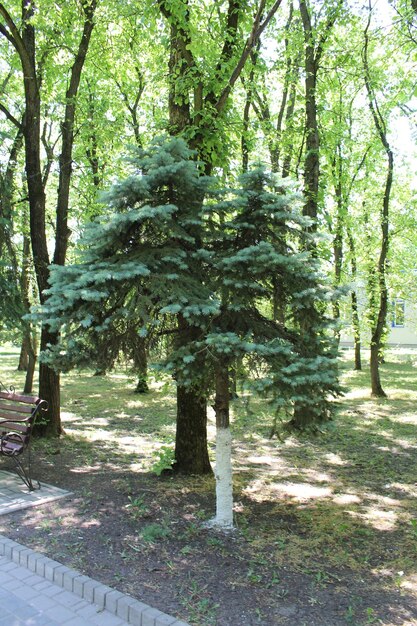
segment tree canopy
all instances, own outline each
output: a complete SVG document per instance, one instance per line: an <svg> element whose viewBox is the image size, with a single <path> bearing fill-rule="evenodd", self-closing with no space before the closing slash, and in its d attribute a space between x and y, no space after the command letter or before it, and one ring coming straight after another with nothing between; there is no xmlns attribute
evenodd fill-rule
<svg viewBox="0 0 417 626"><path fill-rule="evenodd" d="M20 317L29 305L45 299L50 273L66 283L70 275L61 270L69 260L76 280L77 269L88 261L77 256L83 246L94 251L94 235L79 243L79 234L91 220L106 245L108 211L117 208L122 234L127 227L124 209L99 200L101 192L117 179L127 185L128 162L122 158L130 145L145 146L163 132L184 137L202 164L196 196L196 208L211 186L201 173L213 173L233 189L240 172L256 161L294 181L303 195L303 212L313 220L309 228L327 236L315 241L314 259L321 259L335 286L350 285L350 299L340 297L319 311L352 326L359 355L361 343L374 345L377 362L383 348L391 299L415 293L414 183L410 164L415 150L415 87L411 67L415 53L415 9L407 2L359 7L354 4L258 0L209 2L180 0L138 3L70 0L64 4L41 0L35 3L0 2L1 101L0 105L1 161L0 247L2 252L1 280L6 294L2 325L28 333ZM150 259L134 258L137 284L151 286L137 304L123 272L130 273L128 240L125 258L120 248L117 275L106 283L106 266L92 274L93 281L84 287L91 298L89 315L82 299L69 336L83 345L76 358L92 359L96 343L95 324L106 323L115 344L101 347L102 361L113 362L122 349L128 359L136 358L135 328L148 320L158 297L165 301L163 313L157 316L159 326L145 338L151 348L153 337L165 332L165 349L174 336L172 329L178 321L177 300L168 301L162 285L139 273ZM198 302L197 284L204 300L206 259L195 256L193 273L187 274L175 245L190 231L205 229L207 224L183 224L182 235L174 218L165 222L154 206L154 224L141 224L150 242L170 226L163 246L174 246L175 256L165 262L165 278L173 288L181 275L194 306L182 320L184 341L190 342L188 320L197 334L205 314ZM59 434L59 374L43 362L40 374L41 392L51 403L49 434ZM292 314L280 292L280 278L277 270L274 285L262 284L278 319L287 323ZM42 327L41 349L60 344L57 327ZM387 144L394 158L389 193L386 186ZM30 238L33 272L26 271ZM218 214L216 220L228 224L231 216ZM121 303L115 285L125 285ZM237 197L224 206L233 213ZM12 302L24 302L22 312Z"/></svg>

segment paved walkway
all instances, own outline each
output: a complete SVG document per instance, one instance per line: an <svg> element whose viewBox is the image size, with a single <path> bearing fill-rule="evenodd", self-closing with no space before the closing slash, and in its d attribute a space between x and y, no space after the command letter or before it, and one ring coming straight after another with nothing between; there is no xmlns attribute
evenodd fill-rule
<svg viewBox="0 0 417 626"><path fill-rule="evenodd" d="M0 626L190 626L184 622L166 614L65 566L58 562L0 535ZM42 490L49 501L53 496L63 497L63 493L52 494L54 487L43 485L40 491L31 495L16 477L5 472L0 472L0 514L29 506L40 505Z"/></svg>
<svg viewBox="0 0 417 626"><path fill-rule="evenodd" d="M0 626L150 626L187 626L187 624L98 582L5 537L0 535Z"/></svg>

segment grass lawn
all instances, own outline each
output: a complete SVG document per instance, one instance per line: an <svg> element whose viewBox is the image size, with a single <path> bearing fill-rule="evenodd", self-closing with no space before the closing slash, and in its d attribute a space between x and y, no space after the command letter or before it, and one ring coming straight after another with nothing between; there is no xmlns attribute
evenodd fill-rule
<svg viewBox="0 0 417 626"><path fill-rule="evenodd" d="M66 435L59 440L35 441L35 478L72 490L74 496L56 503L0 517L0 532L195 626L334 626L350 624L417 625L417 351L391 350L380 372L388 399L370 399L369 371L353 372L351 352L344 352L340 367L347 394L338 401L338 416L321 436L303 440L270 438L272 419L264 402L242 396L233 403L236 532L226 535L206 529L201 522L214 515L214 478L157 477L155 473L169 456L175 433L175 388L169 380L153 380L150 394L134 395L135 381L123 370L99 378L86 371L62 375L62 417ZM23 374L16 371L17 351L9 347L0 351L0 380L22 390ZM214 442L214 428L211 414L209 437Z"/></svg>

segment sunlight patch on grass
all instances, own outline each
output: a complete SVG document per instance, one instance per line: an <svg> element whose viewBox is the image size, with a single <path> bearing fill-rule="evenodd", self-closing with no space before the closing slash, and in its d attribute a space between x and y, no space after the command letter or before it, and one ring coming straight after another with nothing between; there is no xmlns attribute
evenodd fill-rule
<svg viewBox="0 0 417 626"><path fill-rule="evenodd" d="M397 423L412 424L416 426L417 426L417 413L402 413L404 414L397 415L395 419Z"/></svg>
<svg viewBox="0 0 417 626"><path fill-rule="evenodd" d="M135 399L133 400L127 400L126 403L125 402L127 408L132 409L136 409L140 408L147 407L148 403L141 400Z"/></svg>
<svg viewBox="0 0 417 626"><path fill-rule="evenodd" d="M417 574L411 574L407 576L403 576L401 580L401 589L403 589L413 593L417 593Z"/></svg>
<svg viewBox="0 0 417 626"><path fill-rule="evenodd" d="M123 451L129 453L143 453L144 450L149 449L154 449L156 445L152 442L149 442L146 438L135 435L136 436L130 436L118 437L117 440L118 448Z"/></svg>
<svg viewBox="0 0 417 626"><path fill-rule="evenodd" d="M391 489L395 489L408 495L414 498L417 498L417 483L410 484L404 483L394 482L389 484L388 485L387 483L386 488Z"/></svg>
<svg viewBox="0 0 417 626"><path fill-rule="evenodd" d="M396 437L391 433L387 431L379 431L379 435L383 437L395 445L388 447L389 452L395 455L405 455L404 450L410 449L411 450L417 449L417 445L411 442L407 439ZM401 446L399 448L395 446Z"/></svg>
<svg viewBox="0 0 417 626"><path fill-rule="evenodd" d="M409 400L417 400L417 392L413 390L409 389L402 389L400 390L396 388L395 389L387 388L386 392L390 400L402 400L400 401Z"/></svg>
<svg viewBox="0 0 417 626"><path fill-rule="evenodd" d="M369 393L370 393L368 388L361 388L355 387L357 388L351 389L344 395L344 398L351 400L355 400L359 399L364 400L369 398Z"/></svg>
<svg viewBox="0 0 417 626"><path fill-rule="evenodd" d="M276 499L277 495L282 499L291 498L297 502L303 503L313 499L324 498L328 497L332 495L332 489L329 487L323 487L315 486L305 483L272 483L267 486L263 480L255 480L243 492L259 501L256 495L262 492L263 496L260 500L265 500L269 496L270 499Z"/></svg>
<svg viewBox="0 0 417 626"><path fill-rule="evenodd" d="M250 463L260 465L266 465L270 467L276 466L277 460L270 456L260 455L252 455L248 457L247 458L247 462Z"/></svg>
<svg viewBox="0 0 417 626"><path fill-rule="evenodd" d="M79 415L72 413L68 411L61 411L61 415L62 421L65 421L65 423L77 422L81 421L82 417L81 419Z"/></svg>
<svg viewBox="0 0 417 626"><path fill-rule="evenodd" d="M371 504L362 506L358 509L346 511L350 516L364 522L376 530L381 531L392 531L397 527L404 514L403 509L404 503L400 500L374 493L363 493L363 499L371 502Z"/></svg>
<svg viewBox="0 0 417 626"><path fill-rule="evenodd" d="M402 504L400 500L374 493L367 493L363 496L367 498L367 499L376 503L377 505L385 507L392 507L401 508Z"/></svg>
<svg viewBox="0 0 417 626"><path fill-rule="evenodd" d="M326 482L332 482L333 478L330 474L322 472L316 469L307 468L302 470L302 474L310 481L321 483Z"/></svg>
<svg viewBox="0 0 417 626"><path fill-rule="evenodd" d="M328 453L324 455L324 459L329 463L332 465L339 466L345 466L349 464L347 460L343 460L340 456L339 454L332 453Z"/></svg>
<svg viewBox="0 0 417 626"><path fill-rule="evenodd" d="M358 504L361 502L361 498L357 495L349 493L343 493L335 495L332 499L332 501L336 504L341 506L345 506L351 504Z"/></svg>

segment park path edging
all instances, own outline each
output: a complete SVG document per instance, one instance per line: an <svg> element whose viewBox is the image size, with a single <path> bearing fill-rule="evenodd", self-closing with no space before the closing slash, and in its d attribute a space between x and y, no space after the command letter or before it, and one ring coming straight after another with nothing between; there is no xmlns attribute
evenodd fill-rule
<svg viewBox="0 0 417 626"><path fill-rule="evenodd" d="M82 599L95 604L127 622L133 626L190 626L185 622L177 619L133 598L57 562L4 536L0 535L0 555L42 577L65 590L73 593Z"/></svg>

